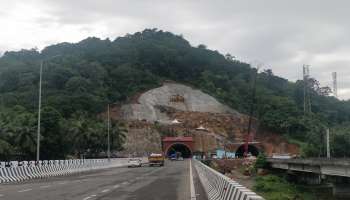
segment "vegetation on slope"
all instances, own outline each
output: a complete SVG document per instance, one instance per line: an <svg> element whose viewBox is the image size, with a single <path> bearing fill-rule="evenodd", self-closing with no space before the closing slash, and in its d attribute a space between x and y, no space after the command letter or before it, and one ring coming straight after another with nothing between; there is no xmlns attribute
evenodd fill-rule
<svg viewBox="0 0 350 200"><path fill-rule="evenodd" d="M299 186L287 182L284 178L274 175L268 175L266 176L261 176L256 178L256 182L254 186L254 190L264 197L265 199L272 200L316 200L317 198L313 193L304 189Z"/></svg>
<svg viewBox="0 0 350 200"><path fill-rule="evenodd" d="M205 45L193 46L181 36L154 29L147 29L143 31L117 38L113 41L88 38L76 44L62 43L46 47L40 52L34 49L15 52L6 52L0 59L0 159L8 159L15 156L32 160L35 153L35 140L38 94L39 66L44 59L43 82L43 121L42 140L45 158L51 159L84 154L95 155L105 149L106 126L104 121L96 117L100 113L105 111L108 103L123 102L134 94L160 85L163 80L170 80L193 85L214 96L224 103L241 112L248 113L251 104L254 104L254 114L259 120L262 128L283 134L294 140L306 142L305 155L310 156L324 155L324 126L338 126L332 140L334 144L350 147L350 140L343 141L342 138L348 138L346 122L350 120L350 102L341 101L329 96L329 88L320 87L316 80L310 78L307 84L311 92L312 112L303 114L303 81L292 82L274 75L270 69L260 72L257 77L256 100L251 99L252 78L257 70L248 64L239 61L229 54L224 56L218 52L207 49ZM120 148L124 137L121 131L115 131L116 142L114 148ZM334 148L332 154L339 156L349 156L350 152L345 152L340 148ZM115 123L114 127L122 128Z"/></svg>

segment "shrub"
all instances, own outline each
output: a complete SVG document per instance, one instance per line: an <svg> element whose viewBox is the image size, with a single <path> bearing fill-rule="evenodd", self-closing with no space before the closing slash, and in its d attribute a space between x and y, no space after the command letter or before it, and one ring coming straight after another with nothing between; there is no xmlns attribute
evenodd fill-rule
<svg viewBox="0 0 350 200"><path fill-rule="evenodd" d="M268 164L267 162L266 155L262 153L260 153L257 158L255 163L255 167L256 169L259 168L266 168Z"/></svg>

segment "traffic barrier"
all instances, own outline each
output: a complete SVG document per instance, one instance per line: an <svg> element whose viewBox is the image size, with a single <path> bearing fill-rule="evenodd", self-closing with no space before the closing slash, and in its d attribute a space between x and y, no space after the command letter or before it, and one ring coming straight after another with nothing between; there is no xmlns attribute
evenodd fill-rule
<svg viewBox="0 0 350 200"><path fill-rule="evenodd" d="M60 176L83 172L100 169L104 169L113 167L117 167L126 166L128 162L128 158L121 158L117 159L86 159L64 160L46 160L37 162L35 161L24 161L20 162L16 161L6 162L0 162L0 183L17 182L24 181L30 179L44 178L54 176Z"/></svg>
<svg viewBox="0 0 350 200"><path fill-rule="evenodd" d="M209 200L264 200L263 198L250 190L241 185L237 182L231 179L209 167L205 165L201 162L197 160L194 160L194 165L197 172L199 176L200 181L202 184L208 196Z"/></svg>

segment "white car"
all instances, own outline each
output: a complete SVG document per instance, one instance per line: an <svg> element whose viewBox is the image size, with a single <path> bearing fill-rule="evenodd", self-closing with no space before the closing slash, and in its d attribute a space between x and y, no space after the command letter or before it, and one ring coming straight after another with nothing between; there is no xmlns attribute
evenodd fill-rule
<svg viewBox="0 0 350 200"><path fill-rule="evenodd" d="M134 158L132 158L128 160L128 165L126 166L131 167L142 167L142 160L140 159Z"/></svg>

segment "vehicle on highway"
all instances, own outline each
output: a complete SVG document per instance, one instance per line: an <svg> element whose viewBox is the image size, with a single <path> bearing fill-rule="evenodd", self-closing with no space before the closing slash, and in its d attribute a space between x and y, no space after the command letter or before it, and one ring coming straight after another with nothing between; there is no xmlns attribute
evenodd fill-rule
<svg viewBox="0 0 350 200"><path fill-rule="evenodd" d="M175 153L173 155L172 153L169 157L170 160L172 161L177 160L177 157Z"/></svg>
<svg viewBox="0 0 350 200"><path fill-rule="evenodd" d="M164 163L165 159L163 155L164 154L159 154L154 153L150 154L148 158L149 164L149 166L153 166L156 165L160 166L164 166Z"/></svg>
<svg viewBox="0 0 350 200"><path fill-rule="evenodd" d="M132 158L128 160L128 165L126 165L130 168L131 167L142 167L142 160L138 158Z"/></svg>
<svg viewBox="0 0 350 200"><path fill-rule="evenodd" d="M174 153L169 156L169 160L174 161L180 161L184 160L182 156L182 153L180 152L176 152Z"/></svg>

